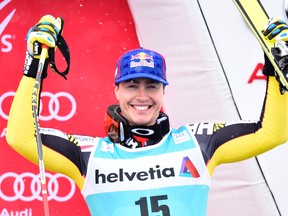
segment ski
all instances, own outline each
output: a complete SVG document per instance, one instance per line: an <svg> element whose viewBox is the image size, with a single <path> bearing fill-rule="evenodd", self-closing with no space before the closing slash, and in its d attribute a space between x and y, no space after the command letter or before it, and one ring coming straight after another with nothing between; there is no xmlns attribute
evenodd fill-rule
<svg viewBox="0 0 288 216"><path fill-rule="evenodd" d="M232 0L238 9L240 13L250 28L264 51L274 67L277 74L280 82L282 85L282 90L288 90L288 71L286 67L288 64L286 60L288 56L288 47L284 41L277 41L275 44L271 41L267 40L264 36L262 32L270 17L266 11L260 0ZM280 54L277 56L277 60L273 54L273 49L278 49Z"/></svg>

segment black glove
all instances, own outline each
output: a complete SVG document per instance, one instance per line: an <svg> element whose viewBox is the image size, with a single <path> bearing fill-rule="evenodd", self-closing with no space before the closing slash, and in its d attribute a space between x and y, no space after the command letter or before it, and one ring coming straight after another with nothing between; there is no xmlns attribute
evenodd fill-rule
<svg viewBox="0 0 288 216"><path fill-rule="evenodd" d="M274 67L265 53L264 54L264 61L263 74L266 76L274 76L276 75Z"/></svg>
<svg viewBox="0 0 288 216"><path fill-rule="evenodd" d="M59 18L55 19L52 15L46 15L41 18L37 24L30 29L26 37L27 42L27 46L25 62L23 71L26 76L35 78L37 71L43 43L49 47L42 73L42 78L47 78L47 70L48 64L51 60L51 56L53 56L53 62L54 60L54 55L57 41L62 32L63 28L63 19Z"/></svg>

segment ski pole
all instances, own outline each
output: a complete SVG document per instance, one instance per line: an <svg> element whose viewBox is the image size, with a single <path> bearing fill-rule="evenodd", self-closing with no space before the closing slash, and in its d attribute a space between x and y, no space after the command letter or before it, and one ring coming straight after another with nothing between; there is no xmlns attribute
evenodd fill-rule
<svg viewBox="0 0 288 216"><path fill-rule="evenodd" d="M39 122L38 111L38 104L40 91L41 83L41 78L45 62L46 56L48 52L48 48L46 45L42 45L42 49L38 65L38 67L35 81L32 94L32 110L34 121L35 132L37 144L38 158L38 163L40 176L41 188L43 202L44 208L44 214L45 216L49 216L50 215L49 210L48 199L47 188L45 170L44 162L43 157L42 141L41 139Z"/></svg>

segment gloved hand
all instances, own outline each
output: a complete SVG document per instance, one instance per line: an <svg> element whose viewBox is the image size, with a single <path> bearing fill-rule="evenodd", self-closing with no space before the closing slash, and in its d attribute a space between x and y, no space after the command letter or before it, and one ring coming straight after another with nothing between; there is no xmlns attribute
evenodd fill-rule
<svg viewBox="0 0 288 216"><path fill-rule="evenodd" d="M37 71L42 48L42 43L49 47L42 73L42 78L47 78L47 69L50 59L48 58L54 54L57 40L59 35L61 35L63 30L63 19L59 18L55 19L52 15L46 15L41 18L37 24L30 29L26 37L27 42L27 46L25 62L23 71L26 76L35 78Z"/></svg>
<svg viewBox="0 0 288 216"><path fill-rule="evenodd" d="M288 26L285 21L279 18L272 18L270 19L269 19L265 27L264 28L263 34L265 37L267 39L273 42L274 43L280 40L287 42L288 40ZM267 76L275 76L274 68L267 56L266 57L266 53L264 56L265 61L263 70L263 74ZM277 50L274 50L274 52L276 51L277 53ZM275 57L276 59L278 58L276 57Z"/></svg>
<svg viewBox="0 0 288 216"><path fill-rule="evenodd" d="M286 41L288 41L288 27L285 21L279 18L274 18L274 17L269 19L264 29L263 33L266 38L274 42L281 40Z"/></svg>

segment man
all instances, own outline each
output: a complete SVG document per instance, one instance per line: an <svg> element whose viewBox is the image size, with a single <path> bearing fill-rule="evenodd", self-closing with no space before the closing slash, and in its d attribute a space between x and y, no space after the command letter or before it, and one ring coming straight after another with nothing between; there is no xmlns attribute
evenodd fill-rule
<svg viewBox="0 0 288 216"><path fill-rule="evenodd" d="M113 215L117 216L130 215L148 216L153 213L165 216L176 215L187 216L195 215L199 216L206 215L207 198L212 174L216 166L220 164L236 162L253 157L269 150L287 141L288 137L288 119L287 115L288 101L287 94L281 94L278 81L274 74L274 70L270 62L266 60L263 73L267 76L267 87L264 105L258 122L239 121L235 123L214 123L214 130L212 134L194 135L193 130L197 125L193 124L174 129L170 129L168 116L161 111L166 86L168 85L164 58L157 52L142 48L138 48L124 53L117 62L115 78L115 94L120 104L111 106L107 109L106 122L107 137L91 137L85 144L93 145L92 150L88 152L82 151L80 147L83 142L80 135L70 135L58 130L41 128L41 136L45 158L45 165L48 170L66 175L73 179L82 192L92 215ZM47 65L53 55L54 47L61 34L63 26L61 19L56 19L50 16L44 16L35 27L30 30L27 36L27 49L24 74L17 91L10 112L6 134L7 141L14 149L34 163L38 163L33 119L31 113L31 100L39 59L39 47L43 44L50 46L44 69L43 80L47 74ZM276 19L265 31L272 41L276 38L285 38L281 33L286 33L287 25Z"/></svg>

